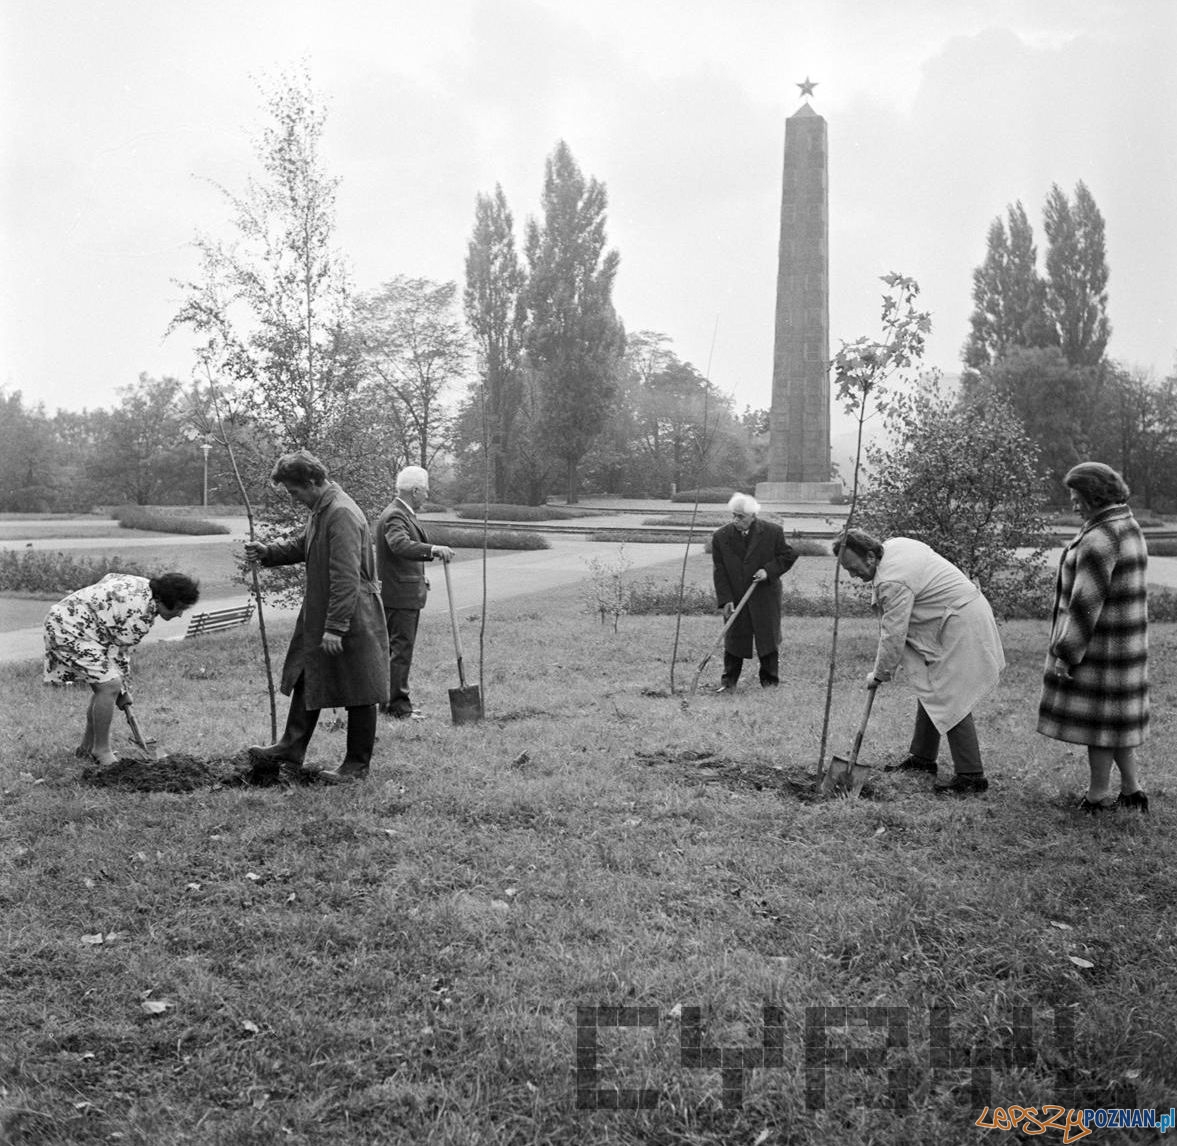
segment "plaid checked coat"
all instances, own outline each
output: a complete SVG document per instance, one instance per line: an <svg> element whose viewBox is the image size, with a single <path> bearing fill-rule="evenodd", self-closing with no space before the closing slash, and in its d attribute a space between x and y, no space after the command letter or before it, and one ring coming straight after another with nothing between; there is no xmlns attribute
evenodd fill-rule
<svg viewBox="0 0 1177 1146"><path fill-rule="evenodd" d="M1056 740L1105 748L1137 746L1146 739L1149 719L1147 591L1146 587L1147 549L1138 524L1126 504L1108 506L1090 518L1062 555L1058 572L1049 651L1039 710L1038 731ZM1070 680L1059 680L1051 671L1055 657L1069 665Z"/></svg>

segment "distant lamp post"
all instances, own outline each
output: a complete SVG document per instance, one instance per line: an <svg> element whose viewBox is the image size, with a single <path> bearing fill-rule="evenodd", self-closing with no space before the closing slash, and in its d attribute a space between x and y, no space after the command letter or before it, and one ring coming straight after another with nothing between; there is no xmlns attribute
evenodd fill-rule
<svg viewBox="0 0 1177 1146"><path fill-rule="evenodd" d="M202 506L208 507L208 459L211 448L211 443L207 442L202 442L200 447L203 454L203 485Z"/></svg>

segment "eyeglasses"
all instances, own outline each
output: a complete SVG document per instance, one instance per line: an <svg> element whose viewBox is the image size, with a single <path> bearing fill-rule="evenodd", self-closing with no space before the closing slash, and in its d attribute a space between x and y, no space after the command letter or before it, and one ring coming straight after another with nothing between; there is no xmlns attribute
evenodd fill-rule
<svg viewBox="0 0 1177 1146"><path fill-rule="evenodd" d="M733 519L740 520L745 519L750 515L743 513L739 513L733 512L732 515Z"/></svg>

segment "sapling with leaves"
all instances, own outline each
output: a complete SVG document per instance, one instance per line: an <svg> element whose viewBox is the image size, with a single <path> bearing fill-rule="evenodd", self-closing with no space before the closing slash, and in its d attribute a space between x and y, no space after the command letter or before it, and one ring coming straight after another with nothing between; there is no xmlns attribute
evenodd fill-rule
<svg viewBox="0 0 1177 1146"><path fill-rule="evenodd" d="M222 412L222 399L215 381L210 363L216 359L223 346L215 339L211 339L200 352L200 363L206 375L212 418L194 403L192 413L192 426L205 441L214 442L224 447L227 453L247 516L248 536L251 542L256 540L254 510L238 462L237 455ZM262 592L256 563L250 562L249 569L257 614L267 680L272 738L277 740L277 713L275 684L264 613Z"/></svg>
<svg viewBox="0 0 1177 1146"><path fill-rule="evenodd" d="M919 287L915 279L892 272L881 277L887 288L883 295L881 313L882 339L876 340L864 336L851 343L843 342L832 362L836 395L846 413L856 420L856 445L850 502L845 529L853 527L858 498L865 422L886 413L889 402L887 384L898 374L916 364L922 356L931 324L930 314L916 309ZM840 619L840 559L835 555L834 590L834 613L818 767L819 775L824 775Z"/></svg>

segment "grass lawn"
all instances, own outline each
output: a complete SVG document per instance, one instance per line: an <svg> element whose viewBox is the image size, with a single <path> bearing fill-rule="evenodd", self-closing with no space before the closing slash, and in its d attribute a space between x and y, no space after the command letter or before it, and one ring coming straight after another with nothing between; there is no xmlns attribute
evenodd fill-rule
<svg viewBox="0 0 1177 1146"><path fill-rule="evenodd" d="M817 762L829 620L787 618L782 689L682 699L668 695L672 617L622 617L618 635L585 612L582 586L495 606L488 621L483 724L453 726L446 690L458 684L449 629L431 617L419 636L412 690L430 720L382 725L372 780L344 789L203 788L184 794L113 791L85 781L73 755L87 697L41 687L35 665L4 666L0 774L0 1143L298 1144L797 1143L949 1144L980 1141L984 1105L1171 1107L1175 1099L1177 847L1173 835L1174 626L1153 627L1154 730L1142 766L1154 813L1085 818L1069 809L1085 778L1084 754L1033 733L1046 622L1004 625L1009 667L1000 689L976 713L992 788L981 800L936 800L927 777L877 775L859 801L814 801L806 778ZM216 760L267 736L268 712L255 631L140 649L135 655L138 718L165 749ZM844 621L831 750L846 753L859 720L875 622ZM914 702L899 686L884 686L875 705L862 759L879 766L904 754ZM683 690L718 630L717 617L684 618L676 685ZM645 1111L578 1108L581 1089L648 1088L657 1103ZM331 766L341 758L343 735L324 713L312 761ZM478 668L478 625L463 620L467 664ZM946 1018L949 1065L932 1065ZM847 1049L870 1051L861 1065L845 1066ZM1096 1132L1092 1142L1154 1139Z"/></svg>

